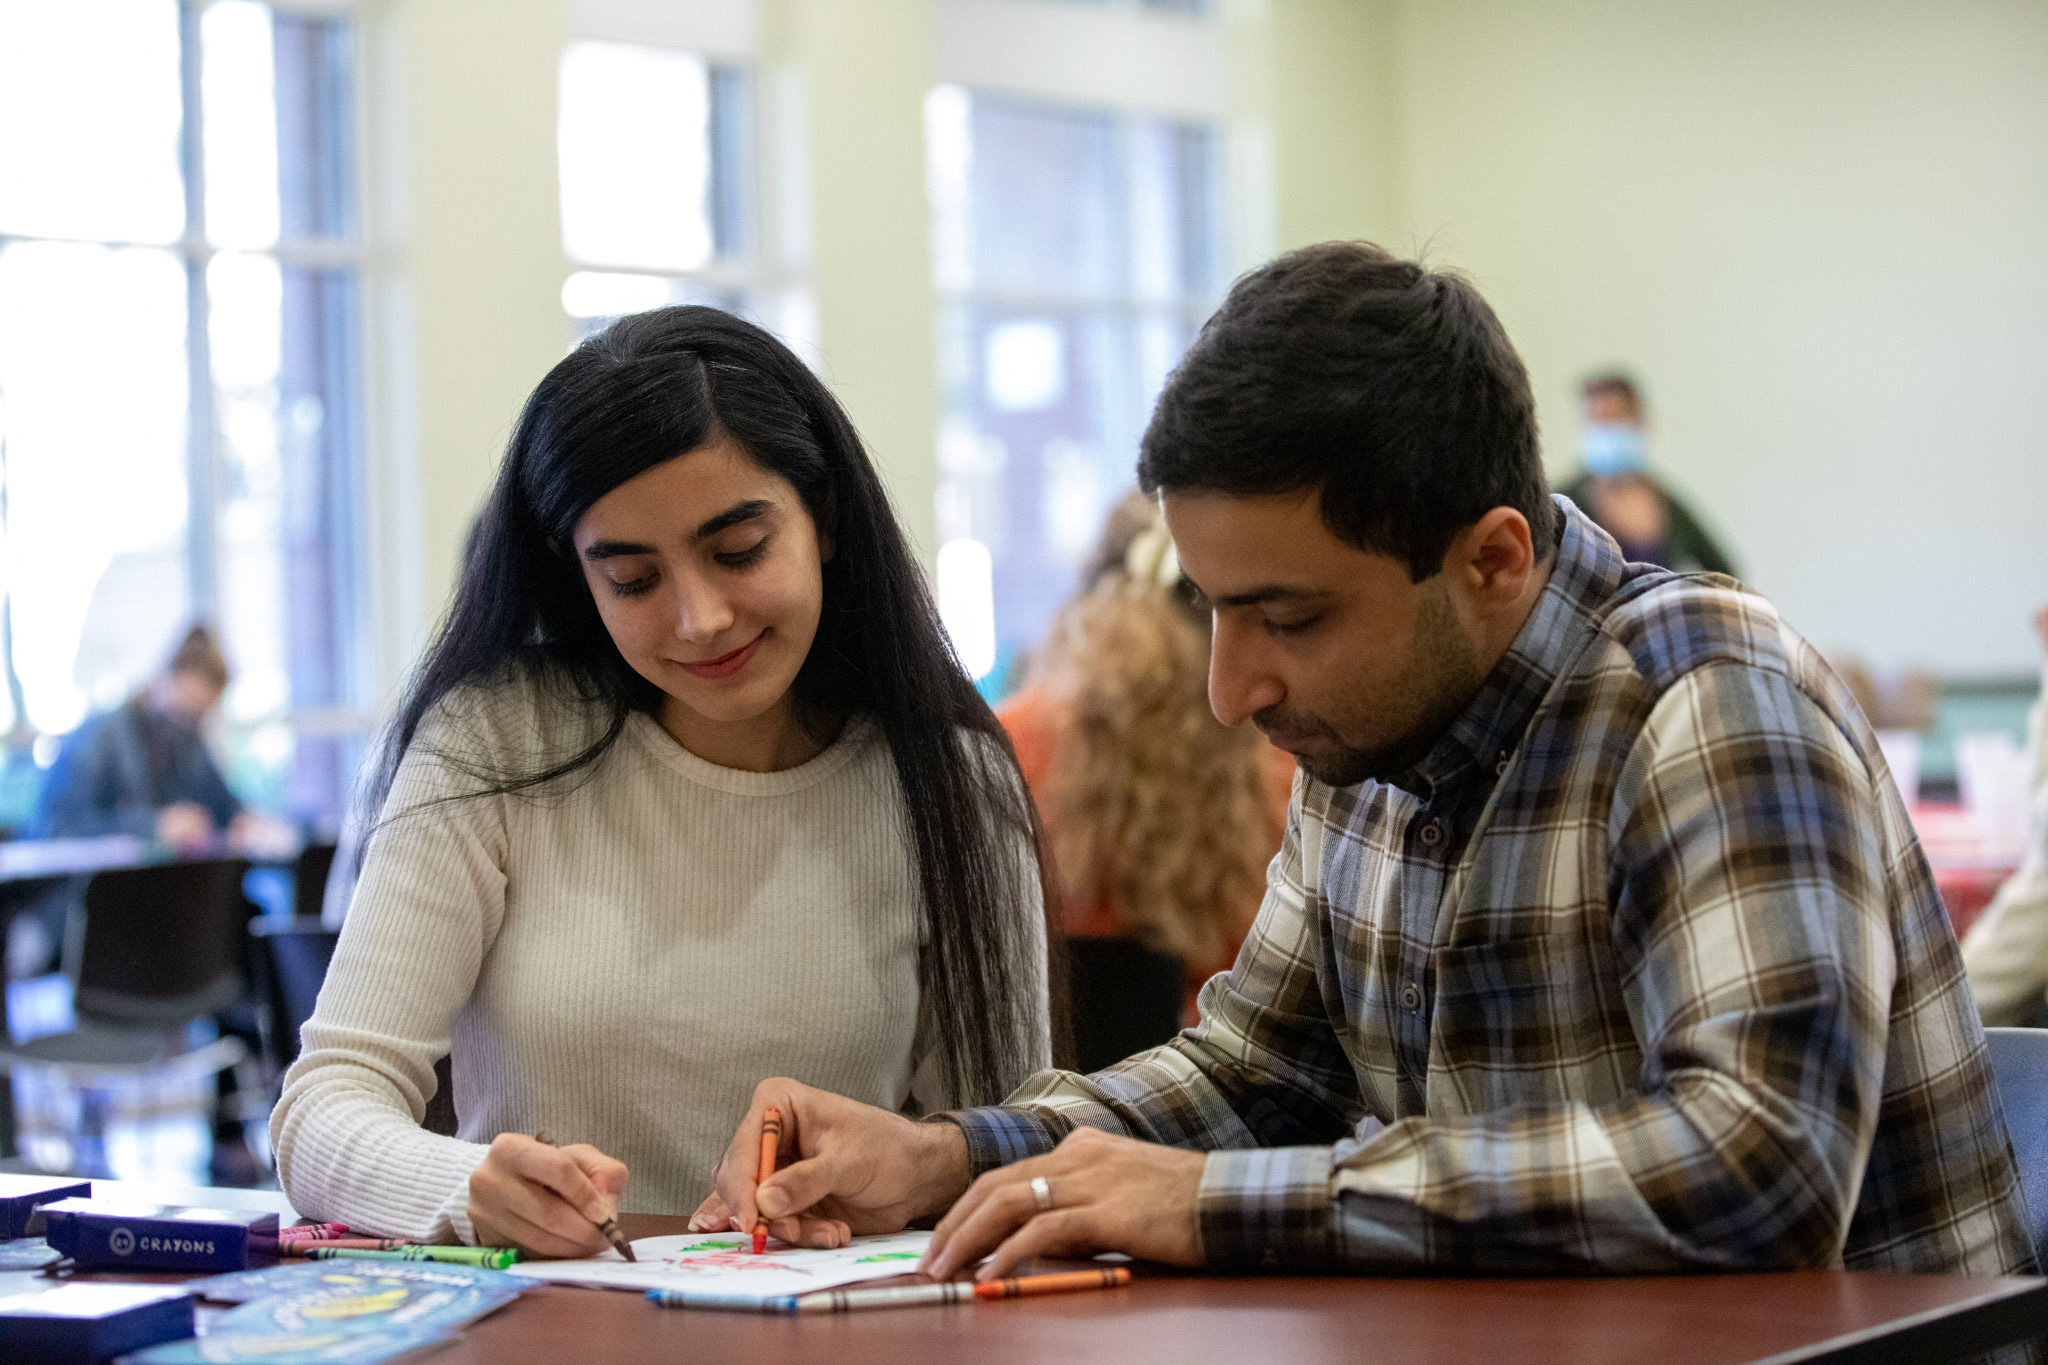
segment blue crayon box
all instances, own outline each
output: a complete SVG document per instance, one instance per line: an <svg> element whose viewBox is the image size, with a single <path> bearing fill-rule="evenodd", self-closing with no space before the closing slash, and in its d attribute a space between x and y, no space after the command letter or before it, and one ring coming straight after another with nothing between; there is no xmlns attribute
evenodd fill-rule
<svg viewBox="0 0 2048 1365"><path fill-rule="evenodd" d="M40 1206L64 1198L88 1198L92 1192L90 1182L67 1177L0 1175L0 1241L41 1234L43 1227L41 1220L36 1218Z"/></svg>
<svg viewBox="0 0 2048 1365"><path fill-rule="evenodd" d="M89 1199L66 1199L43 1205L47 1242L83 1269L136 1269L207 1272L244 1270L274 1264L279 1256L277 1213L143 1204Z"/></svg>
<svg viewBox="0 0 2048 1365"><path fill-rule="evenodd" d="M194 1308L191 1298L179 1288L156 1285L73 1283L0 1298L0 1359L44 1365L97 1365L113 1356L194 1335Z"/></svg>

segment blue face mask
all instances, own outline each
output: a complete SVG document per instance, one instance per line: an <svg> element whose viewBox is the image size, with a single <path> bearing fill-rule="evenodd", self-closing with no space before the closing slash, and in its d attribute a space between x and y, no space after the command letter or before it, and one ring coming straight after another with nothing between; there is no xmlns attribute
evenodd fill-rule
<svg viewBox="0 0 2048 1365"><path fill-rule="evenodd" d="M1602 477L1643 471L1646 461L1646 443L1642 429L1632 424L1614 423L1587 423L1582 427L1581 454L1588 473Z"/></svg>

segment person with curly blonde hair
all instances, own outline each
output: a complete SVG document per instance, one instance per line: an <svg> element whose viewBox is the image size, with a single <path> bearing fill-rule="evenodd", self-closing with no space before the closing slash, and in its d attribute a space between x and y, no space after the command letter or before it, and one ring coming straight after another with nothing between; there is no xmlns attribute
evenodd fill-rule
<svg viewBox="0 0 2048 1365"><path fill-rule="evenodd" d="M1155 504L1135 492L1114 507L1082 588L1060 611L1020 693L998 709L1042 816L1061 925L1072 938L1128 938L1185 964L1187 1003L1207 977L1229 967L1262 901L1266 866L1280 846L1295 764L1250 727L1228 728L1217 722L1207 703L1208 622L1185 581Z"/></svg>

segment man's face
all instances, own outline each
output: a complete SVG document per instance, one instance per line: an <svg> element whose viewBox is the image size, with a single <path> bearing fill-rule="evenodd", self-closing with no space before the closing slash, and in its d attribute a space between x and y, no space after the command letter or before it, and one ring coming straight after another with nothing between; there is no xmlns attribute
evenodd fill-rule
<svg viewBox="0 0 2048 1365"><path fill-rule="evenodd" d="M1165 495L1162 506L1186 575L1205 594L1215 615L1209 691L1213 711L1226 726L1249 720L1318 779L1337 786L1397 778L1416 764L1473 696L1484 677L1466 607L1441 573L1413 584L1404 565L1392 557L1364 552L1336 538L1322 522L1317 493L1258 498L1186 491Z"/></svg>
<svg viewBox="0 0 2048 1365"><path fill-rule="evenodd" d="M1583 400L1582 421L1589 425L1617 425L1633 427L1641 427L1641 415L1633 402L1620 392L1602 389Z"/></svg>

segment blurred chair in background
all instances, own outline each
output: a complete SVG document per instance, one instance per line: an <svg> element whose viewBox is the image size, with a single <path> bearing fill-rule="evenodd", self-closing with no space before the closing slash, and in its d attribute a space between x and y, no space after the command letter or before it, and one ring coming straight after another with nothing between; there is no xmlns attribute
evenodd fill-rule
<svg viewBox="0 0 2048 1365"><path fill-rule="evenodd" d="M247 862L222 858L102 872L90 879L66 963L75 982L75 1027L0 1048L0 1063L30 1084L17 1088L19 1147L39 1167L103 1176L189 1176L204 1184L210 1173L216 1075L246 1061L249 1050L238 1037L219 1036L211 1021L243 998L244 935L252 907L241 892ZM238 1090L255 1094L253 1075Z"/></svg>
<svg viewBox="0 0 2048 1365"><path fill-rule="evenodd" d="M1733 564L1693 513L1647 470L1647 443L1644 405L1636 382L1627 374L1611 372L1591 376L1582 383L1581 473L1559 490L1618 541L1627 559L1655 564L1681 572L1703 571L1735 575Z"/></svg>
<svg viewBox="0 0 2048 1365"><path fill-rule="evenodd" d="M2027 781L2026 843L2018 869L2005 882L1962 941L1963 961L1984 1022L1989 1025L2048 1023L2048 607L2041 608L2034 621L2044 648L2043 690L2028 719L2027 748L2031 769Z"/></svg>
<svg viewBox="0 0 2048 1365"><path fill-rule="evenodd" d="M1155 504L1135 492L1114 507L1079 593L1062 608L1021 692L998 709L1043 819L1054 902L1069 944L1072 1015L1079 1066L1090 1070L1164 1041L1178 1030L1200 981L1230 966L1263 897L1265 867L1281 844L1294 764L1253 730L1224 728L1207 705L1208 620L1183 577Z"/></svg>
<svg viewBox="0 0 2048 1365"><path fill-rule="evenodd" d="M1986 1030L1989 1059L2013 1148L2037 1256L2048 1254L2048 1029L1993 1027Z"/></svg>

